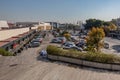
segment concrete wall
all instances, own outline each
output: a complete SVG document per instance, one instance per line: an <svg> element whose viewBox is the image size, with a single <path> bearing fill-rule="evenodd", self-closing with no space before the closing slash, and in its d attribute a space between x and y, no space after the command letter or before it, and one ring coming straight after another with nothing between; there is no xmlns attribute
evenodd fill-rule
<svg viewBox="0 0 120 80"><path fill-rule="evenodd" d="M95 62L88 61L77 59L65 57L52 55L48 55L48 58L52 60L63 61L63 62L67 62L80 65L92 67L97 68L111 70L119 70L120 72L120 64L108 64Z"/></svg>
<svg viewBox="0 0 120 80"><path fill-rule="evenodd" d="M15 29L5 30L1 30L0 33L0 41L3 40L7 39L11 37L16 36L18 35L29 31L29 28L18 28L20 29ZM32 27L32 29L36 29L38 27Z"/></svg>

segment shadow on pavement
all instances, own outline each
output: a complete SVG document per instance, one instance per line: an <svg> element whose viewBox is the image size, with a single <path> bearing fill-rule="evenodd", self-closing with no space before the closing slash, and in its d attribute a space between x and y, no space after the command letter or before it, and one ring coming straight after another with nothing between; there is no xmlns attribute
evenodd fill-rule
<svg viewBox="0 0 120 80"><path fill-rule="evenodd" d="M119 53L120 51L120 45L115 45L111 47L113 48L111 49L113 49Z"/></svg>
<svg viewBox="0 0 120 80"><path fill-rule="evenodd" d="M49 63L53 63L59 65L71 67L73 68L87 70L101 73L111 73L120 74L120 71L114 71L101 69L91 67L79 65L69 63L65 62L52 60L45 58L43 58L43 57L39 55L38 57L37 55L37 60L40 61L41 61Z"/></svg>
<svg viewBox="0 0 120 80"><path fill-rule="evenodd" d="M43 57L39 54L36 59L39 61L50 62L50 60L44 57Z"/></svg>

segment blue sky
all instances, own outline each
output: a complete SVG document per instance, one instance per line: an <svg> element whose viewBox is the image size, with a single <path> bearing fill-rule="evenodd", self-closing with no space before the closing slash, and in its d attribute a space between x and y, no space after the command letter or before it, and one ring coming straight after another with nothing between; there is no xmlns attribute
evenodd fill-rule
<svg viewBox="0 0 120 80"><path fill-rule="evenodd" d="M92 18L100 19L109 21L110 20L113 18L117 18L120 17L120 0L0 0L0 20L15 21L13 22L20 21L51 21L66 22L70 22L74 23L79 20L84 21L87 19Z"/></svg>

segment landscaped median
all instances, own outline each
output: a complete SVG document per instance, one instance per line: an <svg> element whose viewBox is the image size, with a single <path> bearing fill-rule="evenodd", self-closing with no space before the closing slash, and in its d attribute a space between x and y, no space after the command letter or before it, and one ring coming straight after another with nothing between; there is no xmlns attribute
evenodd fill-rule
<svg viewBox="0 0 120 80"><path fill-rule="evenodd" d="M62 61L71 63L80 65L93 67L98 68L113 70L120 70L120 57L117 56L112 54L106 54L102 53L88 52L84 53L82 52L71 50L65 50L56 46L50 45L47 47L48 58L54 60Z"/></svg>

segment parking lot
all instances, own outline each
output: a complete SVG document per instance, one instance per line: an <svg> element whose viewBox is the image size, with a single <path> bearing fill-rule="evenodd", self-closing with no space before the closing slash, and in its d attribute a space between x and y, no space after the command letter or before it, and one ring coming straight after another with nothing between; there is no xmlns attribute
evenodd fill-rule
<svg viewBox="0 0 120 80"><path fill-rule="evenodd" d="M39 54L38 54L40 50L45 49L46 49L46 46L50 44L56 45L58 44L50 43L50 42L53 37L52 35L49 35L49 37L45 37L43 40L43 43L38 47L32 48L28 48L28 49L23 51L16 56L8 57L0 57L0 80L104 80L102 79L111 80L115 80L120 78L119 73L120 72L112 72L101 70L94 69L90 68L85 68L77 66L74 66L67 63L57 62L52 62L48 60L41 58Z"/></svg>
<svg viewBox="0 0 120 80"><path fill-rule="evenodd" d="M120 40L108 37L107 37L104 39L106 43L107 42L109 45L109 49L103 49L101 50L105 53L110 53L118 55L120 55Z"/></svg>
<svg viewBox="0 0 120 80"><path fill-rule="evenodd" d="M103 48L100 50L104 53L113 54L120 56L120 40L118 39L113 38L109 37L105 37L104 40L104 42L108 44L109 46L108 50L107 48ZM77 37L75 38L79 41L83 40L85 39L81 39L84 37L84 35L81 35L81 38L78 36L75 36L80 32L77 32L73 35L76 35L72 37ZM72 30L71 33L73 33Z"/></svg>

